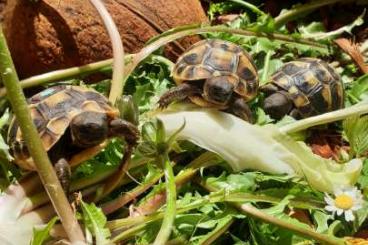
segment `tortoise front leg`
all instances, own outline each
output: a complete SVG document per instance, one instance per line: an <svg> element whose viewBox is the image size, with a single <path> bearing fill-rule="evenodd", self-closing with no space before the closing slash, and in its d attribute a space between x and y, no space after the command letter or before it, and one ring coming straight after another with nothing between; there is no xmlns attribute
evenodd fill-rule
<svg viewBox="0 0 368 245"><path fill-rule="evenodd" d="M198 87L192 84L188 83L184 83L172 88L161 96L158 102L160 108L165 108L170 104L175 101L180 101L185 99L189 97L190 96L198 94L200 95L203 92Z"/></svg>
<svg viewBox="0 0 368 245"><path fill-rule="evenodd" d="M226 111L246 121L250 123L253 123L253 118L252 113L248 105L244 99L240 97L236 97L232 102L229 107Z"/></svg>
<svg viewBox="0 0 368 245"><path fill-rule="evenodd" d="M125 174L128 170L129 163L133 150L137 143L139 136L139 131L137 127L133 124L127 121L120 119L115 119L110 122L110 128L109 137L120 137L124 138L127 144L124 149L124 153L119 168L109 179L104 185L102 195L97 197L97 199L101 198L107 195L117 187Z"/></svg>
<svg viewBox="0 0 368 245"><path fill-rule="evenodd" d="M57 176L66 195L67 196L69 196L70 187L71 175L71 169L69 164L67 160L63 158L61 158L55 163L54 168Z"/></svg>

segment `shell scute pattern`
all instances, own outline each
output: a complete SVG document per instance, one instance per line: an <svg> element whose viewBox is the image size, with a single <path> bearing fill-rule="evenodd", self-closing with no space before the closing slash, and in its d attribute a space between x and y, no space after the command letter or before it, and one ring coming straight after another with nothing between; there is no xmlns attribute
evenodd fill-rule
<svg viewBox="0 0 368 245"><path fill-rule="evenodd" d="M118 113L117 111L110 106L106 98L93 90L76 86L61 85L49 88L35 95L28 100L32 118L40 135L41 139L46 150L50 150L54 144L60 139L65 132L74 116L84 111L95 111L114 115ZM20 159L25 159L29 157L28 151L25 148L24 141L22 137L21 131L15 119L14 118L10 126L8 138L9 140L11 150L16 157Z"/></svg>
<svg viewBox="0 0 368 245"><path fill-rule="evenodd" d="M237 93L247 100L254 98L256 96L258 88L258 75L254 64L250 56L238 46L235 44L230 42L219 40L202 40L194 45L179 58L173 71L173 76L176 83L179 84L186 81L192 81L201 80L213 77L222 76L229 76L228 82L234 84L234 90ZM236 79L236 82L234 83L232 77Z"/></svg>
<svg viewBox="0 0 368 245"><path fill-rule="evenodd" d="M271 83L276 86L279 90L283 90L287 92L296 107L302 115L307 116L326 112L331 110L335 110L343 107L343 86L339 75L326 63L320 60L312 58L305 58L297 61L293 61L285 64L281 69L272 76Z"/></svg>

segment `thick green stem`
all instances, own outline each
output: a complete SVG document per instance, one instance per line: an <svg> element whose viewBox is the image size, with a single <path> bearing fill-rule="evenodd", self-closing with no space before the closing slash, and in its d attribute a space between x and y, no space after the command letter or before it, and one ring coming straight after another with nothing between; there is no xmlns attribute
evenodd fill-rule
<svg viewBox="0 0 368 245"><path fill-rule="evenodd" d="M172 231L176 213L176 191L175 178L172 166L167 154L164 156L159 156L158 161L164 166L166 191L166 206L165 215L159 232L153 244L154 245L160 245L165 244L168 240Z"/></svg>
<svg viewBox="0 0 368 245"><path fill-rule="evenodd" d="M345 119L351 116L356 116L368 113L368 103L362 103L352 106L348 108L338 110L307 118L284 126L280 128L280 131L288 134L297 132L314 126L325 124Z"/></svg>
<svg viewBox="0 0 368 245"><path fill-rule="evenodd" d="M350 0L325 0L323 1L314 1L310 3L302 5L293 9L287 11L281 14L275 18L275 27L278 28L290 21L300 18L303 15L307 14L312 11L321 7L343 1L352 1Z"/></svg>
<svg viewBox="0 0 368 245"><path fill-rule="evenodd" d="M43 84L50 83L55 81L67 79L85 74L89 74L94 73L104 68L111 66L112 62L112 58L107 60L101 61L85 65L79 67L75 67L54 71L31 77L20 81L20 84L23 89L38 86ZM5 96L6 94L6 88L0 88L0 97ZM127 60L132 58L130 57L126 57Z"/></svg>
<svg viewBox="0 0 368 245"><path fill-rule="evenodd" d="M204 33L217 32L233 33L234 34L246 36L252 36L268 38L287 42L303 44L322 49L328 49L328 46L306 39L296 39L287 35L277 34L271 34L230 28L221 26L205 27L201 27L197 25L193 26L185 26L167 31L155 38L145 47L139 53L125 56L126 69L125 70L125 78L127 78L140 62L147 58L151 53L170 42L186 36ZM69 78L83 74L93 73L109 66L112 64L112 59L108 59L100 62L93 63L79 67L75 67L47 73L29 78L21 81L22 88L27 88L58 80ZM0 88L0 97L5 95L7 91L3 88Z"/></svg>
<svg viewBox="0 0 368 245"><path fill-rule="evenodd" d="M0 29L0 63L1 77L8 92L8 96L22 133L22 135L39 174L42 182L46 190L70 240L73 243L84 242L84 237L81 229L77 221L66 197L46 152L43 147L43 145L36 128L33 123L24 94L23 94L15 68L2 31Z"/></svg>
<svg viewBox="0 0 368 245"><path fill-rule="evenodd" d="M102 2L99 0L89 0L94 6L100 15L111 40L113 52L113 72L112 76L111 87L109 97L109 101L114 105L116 100L121 96L123 91L124 85L124 52L123 45L118 29L109 13Z"/></svg>

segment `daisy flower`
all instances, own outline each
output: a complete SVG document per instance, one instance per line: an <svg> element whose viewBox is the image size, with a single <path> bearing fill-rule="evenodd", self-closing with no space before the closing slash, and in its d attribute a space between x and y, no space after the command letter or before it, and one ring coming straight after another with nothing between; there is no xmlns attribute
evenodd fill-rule
<svg viewBox="0 0 368 245"><path fill-rule="evenodd" d="M358 210L362 208L363 201L363 197L360 190L355 187L347 189L339 189L334 192L334 198L327 194L326 194L324 199L327 204L324 209L328 211L334 215L336 214L339 216L344 215L345 220L349 222L355 219L353 212Z"/></svg>

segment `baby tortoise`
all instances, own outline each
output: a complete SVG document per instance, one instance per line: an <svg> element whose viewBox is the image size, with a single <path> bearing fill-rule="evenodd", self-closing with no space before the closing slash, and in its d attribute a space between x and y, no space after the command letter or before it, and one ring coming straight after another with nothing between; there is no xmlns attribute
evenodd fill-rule
<svg viewBox="0 0 368 245"><path fill-rule="evenodd" d="M290 62L284 65L276 72L272 76L270 82L259 89L266 94L264 105L265 112L275 119L280 119L287 114L297 119L304 118L343 108L344 104L344 91L342 82L339 75L325 62L321 60L313 58L305 58Z"/></svg>
<svg viewBox="0 0 368 245"><path fill-rule="evenodd" d="M215 108L222 110L226 110L247 121L252 121L252 114L246 102L254 98L257 94L259 84L257 71L251 57L240 47L233 43L221 40L212 39L208 40L203 40L193 45L184 53L179 58L173 69L173 77L177 85L162 95L158 103L161 108L166 107L174 101L181 100L188 98L194 103L200 106Z"/></svg>
<svg viewBox="0 0 368 245"><path fill-rule="evenodd" d="M129 160L134 146L136 145L139 135L138 129L131 123L119 118L119 111L110 105L106 98L94 90L78 86L63 85L51 87L33 96L28 101L32 119L40 135L43 145L55 167L57 173L65 192L68 194L70 173L70 166L75 166L80 163L93 157L106 145L108 138L115 137L123 137L127 143L124 156L123 163ZM21 167L28 170L35 170L35 166L22 137L22 133L14 117L10 125L8 135L8 140L11 152L14 158L15 163Z"/></svg>

